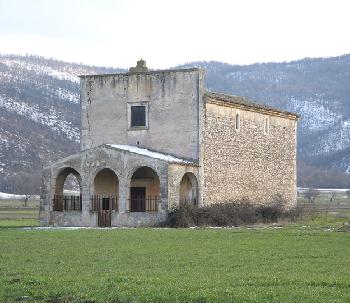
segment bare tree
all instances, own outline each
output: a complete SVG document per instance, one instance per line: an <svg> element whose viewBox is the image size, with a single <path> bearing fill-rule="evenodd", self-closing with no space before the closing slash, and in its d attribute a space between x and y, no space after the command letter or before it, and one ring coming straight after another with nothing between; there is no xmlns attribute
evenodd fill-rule
<svg viewBox="0 0 350 303"><path fill-rule="evenodd" d="M318 189L310 188L306 191L305 190L304 196L308 201L310 204L315 202L316 197L320 195L320 191Z"/></svg>
<svg viewBox="0 0 350 303"><path fill-rule="evenodd" d="M24 200L24 207L27 207L28 200L30 199L31 195L26 194Z"/></svg>
<svg viewBox="0 0 350 303"><path fill-rule="evenodd" d="M330 198L330 203L332 204L335 198L335 196L338 194L336 192L332 192Z"/></svg>

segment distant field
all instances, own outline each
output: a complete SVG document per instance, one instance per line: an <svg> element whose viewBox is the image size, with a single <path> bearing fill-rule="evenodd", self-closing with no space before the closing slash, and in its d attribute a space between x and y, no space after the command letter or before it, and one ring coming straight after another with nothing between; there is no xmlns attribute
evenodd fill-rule
<svg viewBox="0 0 350 303"><path fill-rule="evenodd" d="M315 199L315 203L318 204L327 204L332 203L332 205L349 205L350 207L350 197L349 197L343 192L335 192L329 191L331 192L320 192L318 196ZM306 199L303 193L299 193L298 196L298 203L308 203L308 199ZM333 199L331 202L331 198L333 194L334 195Z"/></svg>
<svg viewBox="0 0 350 303"><path fill-rule="evenodd" d="M38 226L39 224L38 220L39 210L39 198L30 198L27 203L27 207L24 207L24 200L14 199L0 199L0 227L9 227Z"/></svg>

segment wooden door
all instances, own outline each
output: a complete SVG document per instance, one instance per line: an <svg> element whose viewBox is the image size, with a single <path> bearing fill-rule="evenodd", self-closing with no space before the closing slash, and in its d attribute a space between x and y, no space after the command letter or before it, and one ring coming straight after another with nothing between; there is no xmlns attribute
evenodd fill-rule
<svg viewBox="0 0 350 303"><path fill-rule="evenodd" d="M98 226L101 227L111 227L111 211L110 207L111 203L110 198L102 198L101 202L101 206L98 213Z"/></svg>

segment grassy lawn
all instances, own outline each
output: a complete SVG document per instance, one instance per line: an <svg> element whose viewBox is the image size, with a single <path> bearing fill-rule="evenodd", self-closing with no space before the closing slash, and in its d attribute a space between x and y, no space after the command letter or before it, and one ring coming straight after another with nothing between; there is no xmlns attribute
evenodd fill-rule
<svg viewBox="0 0 350 303"><path fill-rule="evenodd" d="M309 227L293 225L282 228L232 229L131 229L93 230L27 230L0 228L0 302L350 302L350 259L349 254L350 234L337 232L317 225Z"/></svg>
<svg viewBox="0 0 350 303"><path fill-rule="evenodd" d="M350 220L350 210L316 213L297 224L286 225L282 228L268 227L225 229L93 229L67 230L63 229L41 230L21 229L17 227L37 226L37 201L23 209L22 201L12 202L0 202L0 302L49 302L53 303L130 302L350 302L350 233L337 232L337 228ZM326 198L323 194L319 199L321 204ZM344 200L339 203L350 203Z"/></svg>

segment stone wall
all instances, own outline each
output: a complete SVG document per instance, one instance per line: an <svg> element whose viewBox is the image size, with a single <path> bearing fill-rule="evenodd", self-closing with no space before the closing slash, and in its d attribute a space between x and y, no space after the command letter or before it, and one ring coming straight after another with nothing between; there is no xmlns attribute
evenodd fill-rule
<svg viewBox="0 0 350 303"><path fill-rule="evenodd" d="M169 165L168 176L168 207L170 208L174 207L179 206L181 188L180 187L182 179L186 173L193 173L197 179L198 184L200 183L199 180L199 169L197 166L178 164L173 164L173 163ZM199 198L201 194L201 189L199 189Z"/></svg>
<svg viewBox="0 0 350 303"><path fill-rule="evenodd" d="M165 219L168 206L168 163L160 160L111 148L103 147L87 150L79 154L70 156L45 167L43 174L43 187L40 205L40 220L43 225L74 226L96 226L97 222L96 213L90 213L90 201L91 195L95 194L95 178L98 173L106 168L110 169L114 172L118 179L118 187L105 186L103 189L109 193L118 189L119 211L112 215L112 226L130 226L153 225ZM153 184L149 184L150 191L150 195L157 190L160 197L159 211L155 213L135 213L129 212L129 207L128 200L130 197L130 187L132 184L132 176L137 169L145 166L151 168L157 175L159 179L159 183L157 189L153 188ZM63 212L53 211L52 200L56 192L57 183L60 187L61 182L57 182L61 175L61 171L68 168L77 172L81 181L82 193L82 211L69 211Z"/></svg>
<svg viewBox="0 0 350 303"><path fill-rule="evenodd" d="M281 195L290 207L296 202L296 119L252 111L232 104L220 105L207 101L205 108L203 159L203 200L204 204L234 201L245 197L256 203L265 203L273 200L276 195ZM239 113L239 129L236 129L236 113ZM268 118L268 132L263 128Z"/></svg>
<svg viewBox="0 0 350 303"><path fill-rule="evenodd" d="M200 137L199 131L200 127L203 102L203 71L199 69L187 69L188 70L154 71L145 73L85 76L81 77L81 109L82 115L81 146L82 150L92 148L107 143L125 144L147 148L180 157L198 160ZM145 105L148 116L146 120L147 127L135 129L130 128L130 105Z"/></svg>

